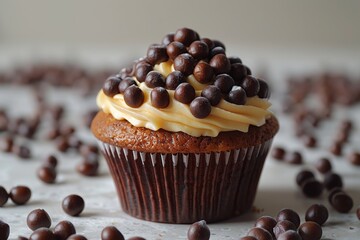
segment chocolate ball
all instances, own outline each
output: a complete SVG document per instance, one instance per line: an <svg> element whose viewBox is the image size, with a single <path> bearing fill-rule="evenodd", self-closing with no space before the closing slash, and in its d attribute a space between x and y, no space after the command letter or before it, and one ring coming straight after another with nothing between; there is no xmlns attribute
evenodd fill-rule
<svg viewBox="0 0 360 240"><path fill-rule="evenodd" d="M280 222L279 220L273 229L273 232L276 238L277 238L283 233L290 230L296 230L297 228L294 223L290 222L292 221L285 220L281 220Z"/></svg>
<svg viewBox="0 0 360 240"><path fill-rule="evenodd" d="M202 90L201 95L203 97L207 98L212 106L216 106L221 101L222 97L222 95L220 89L218 87L211 85L209 85Z"/></svg>
<svg viewBox="0 0 360 240"><path fill-rule="evenodd" d="M233 79L230 75L226 74L220 74L216 76L214 83L215 86L218 87L223 94L228 94L231 90L235 83Z"/></svg>
<svg viewBox="0 0 360 240"><path fill-rule="evenodd" d="M322 236L322 229L320 225L315 222L308 221L302 224L301 224L298 230L299 235L301 236L302 240L320 240Z"/></svg>
<svg viewBox="0 0 360 240"><path fill-rule="evenodd" d="M324 187L322 183L321 184L318 180L311 178L313 179L308 179L303 182L301 187L304 195L310 198L314 198L318 197L322 194Z"/></svg>
<svg viewBox="0 0 360 240"><path fill-rule="evenodd" d="M259 86L260 86L258 94L257 94L259 98L266 99L270 98L270 90L268 84L263 80L258 78Z"/></svg>
<svg viewBox="0 0 360 240"><path fill-rule="evenodd" d="M139 82L144 82L146 77L149 72L153 70L153 67L149 64L145 62L142 62L138 64L137 63L136 68L134 74L136 78Z"/></svg>
<svg viewBox="0 0 360 240"><path fill-rule="evenodd" d="M8 192L6 190L3 186L0 186L0 207L4 206L8 200L9 196Z"/></svg>
<svg viewBox="0 0 360 240"><path fill-rule="evenodd" d="M270 233L270 232L265 229L257 227L253 227L255 228L250 229L247 235L250 236L252 236L259 240L261 239L262 240L271 240L273 239L271 234Z"/></svg>
<svg viewBox="0 0 360 240"><path fill-rule="evenodd" d="M360 205L357 209L356 214L358 219L360 220Z"/></svg>
<svg viewBox="0 0 360 240"><path fill-rule="evenodd" d="M319 225L323 225L327 220L329 216L328 210L324 205L320 204L314 204L308 208L305 214L305 219L306 221L310 221L318 223Z"/></svg>
<svg viewBox="0 0 360 240"><path fill-rule="evenodd" d="M298 165L303 163L303 161L302 154L300 152L296 151L295 151L293 152L292 152L286 155L285 161L288 163Z"/></svg>
<svg viewBox="0 0 360 240"><path fill-rule="evenodd" d="M339 193L334 194L330 202L333 208L340 213L348 213L353 207L353 200L348 194L341 192L337 192Z"/></svg>
<svg viewBox="0 0 360 240"><path fill-rule="evenodd" d="M193 116L201 119L207 117L211 112L211 106L210 102L207 98L203 97L197 97L191 102L190 106L190 110Z"/></svg>
<svg viewBox="0 0 360 240"><path fill-rule="evenodd" d="M325 173L324 180L324 185L327 190L330 190L336 187L342 188L343 186L342 177L336 173L330 172L326 174Z"/></svg>
<svg viewBox="0 0 360 240"><path fill-rule="evenodd" d="M165 35L162 40L162 44L166 46L170 44L170 43L174 41L174 33L170 33L166 35Z"/></svg>
<svg viewBox="0 0 360 240"><path fill-rule="evenodd" d="M145 79L145 83L147 87L151 88L160 87L165 87L165 79L162 74L156 71L152 71L148 73Z"/></svg>
<svg viewBox="0 0 360 240"><path fill-rule="evenodd" d="M179 71L172 71L167 77L165 81L166 88L170 90L174 90L182 83L186 82L186 78L184 74L183 74Z"/></svg>
<svg viewBox="0 0 360 240"><path fill-rule="evenodd" d="M201 41L195 41L191 43L188 49L189 54L191 54L195 59L199 59L198 60L207 58L208 54L209 54L209 50L208 46L205 42Z"/></svg>
<svg viewBox="0 0 360 240"><path fill-rule="evenodd" d="M133 108L137 108L141 106L143 104L144 100L144 94L140 88L138 86L132 85L126 89L124 93L124 97L125 103L129 106Z"/></svg>
<svg viewBox="0 0 360 240"><path fill-rule="evenodd" d="M314 179L315 177L314 173L312 171L308 170L302 170L297 174L296 178L296 182L298 186L302 186L305 181L310 179Z"/></svg>
<svg viewBox="0 0 360 240"><path fill-rule="evenodd" d="M43 209L36 209L32 211L31 211L27 217L27 224L30 229L34 231L35 230L43 227L46 228L50 228L51 224L51 219L48 213Z"/></svg>
<svg viewBox="0 0 360 240"><path fill-rule="evenodd" d="M169 58L167 54L167 47L164 45L160 45L154 44L149 47L147 53L147 61L151 64L153 65L168 61Z"/></svg>
<svg viewBox="0 0 360 240"><path fill-rule="evenodd" d="M37 171L37 175L39 179L45 183L50 184L55 183L57 174L55 169L49 166L41 166Z"/></svg>
<svg viewBox="0 0 360 240"><path fill-rule="evenodd" d="M243 105L245 104L247 99L246 94L243 88L242 88L238 86L234 86L227 96L226 100L232 103L239 105Z"/></svg>
<svg viewBox="0 0 360 240"><path fill-rule="evenodd" d="M57 240L64 240L68 239L68 237L74 234L76 234L76 231L74 225L69 221L64 220L64 221L59 222L55 227L53 232Z"/></svg>
<svg viewBox="0 0 360 240"><path fill-rule="evenodd" d="M266 230L274 236L273 231L273 230L277 223L275 219L273 217L269 216L263 216L259 218L258 218L255 223L255 227L259 227L264 229Z"/></svg>
<svg viewBox="0 0 360 240"><path fill-rule="evenodd" d="M76 171L81 174L89 177L96 176L98 175L99 163L98 159L96 154L88 154L76 167Z"/></svg>
<svg viewBox="0 0 360 240"><path fill-rule="evenodd" d="M280 236L276 239L279 240L302 240L301 236L295 231L294 230L291 230L287 231L279 235Z"/></svg>
<svg viewBox="0 0 360 240"><path fill-rule="evenodd" d="M296 228L299 227L300 223L300 218L298 214L294 210L290 209L282 209L278 214L276 218L276 219L279 223L279 221L287 220L293 223L296 227Z"/></svg>
<svg viewBox="0 0 360 240"><path fill-rule="evenodd" d="M182 43L186 46L188 46L193 42L200 39L198 33L191 29L187 28L181 28L176 31L174 37L174 41L177 41Z"/></svg>
<svg viewBox="0 0 360 240"><path fill-rule="evenodd" d="M231 64L238 63L242 63L242 61L239 57L235 57L231 56L233 57L228 57L229 60Z"/></svg>
<svg viewBox="0 0 360 240"><path fill-rule="evenodd" d="M253 97L257 95L260 89L260 85L257 79L249 75L245 77L240 85L245 91L248 98L249 97Z"/></svg>
<svg viewBox="0 0 360 240"><path fill-rule="evenodd" d="M121 77L120 79L119 76L115 75L116 76L110 76L104 83L102 89L105 95L110 96L108 97L113 97L115 95L119 93L118 87L121 81Z"/></svg>
<svg viewBox="0 0 360 240"><path fill-rule="evenodd" d="M10 226L6 223L0 220L0 239L3 240L7 240L9 236L10 232Z"/></svg>
<svg viewBox="0 0 360 240"><path fill-rule="evenodd" d="M344 192L341 187L336 187L334 188L329 191L328 198L329 203L331 203L332 199L333 196L337 193L342 192L342 193Z"/></svg>
<svg viewBox="0 0 360 240"><path fill-rule="evenodd" d="M214 47L214 44L212 40L208 38L202 38L201 41L207 44L209 51Z"/></svg>
<svg viewBox="0 0 360 240"><path fill-rule="evenodd" d="M193 73L196 63L195 59L189 54L188 53L184 53L179 55L175 58L173 65L175 70L182 72L183 74L187 76Z"/></svg>
<svg viewBox="0 0 360 240"><path fill-rule="evenodd" d="M123 79L120 83L118 87L119 92L123 94L128 87L134 85L138 86L137 85L136 81L131 77L127 77Z"/></svg>
<svg viewBox="0 0 360 240"><path fill-rule="evenodd" d="M65 213L66 213L71 216L78 216L84 210L85 204L85 203L82 197L78 195L73 194L64 198L62 202L62 207Z"/></svg>
<svg viewBox="0 0 360 240"><path fill-rule="evenodd" d="M28 202L31 197L31 191L28 187L24 186L18 186L14 187L10 190L9 195L10 199L17 205L23 205Z"/></svg>
<svg viewBox="0 0 360 240"><path fill-rule="evenodd" d="M47 228L41 228L36 230L30 235L29 240L56 240L55 236L51 230Z"/></svg>
<svg viewBox="0 0 360 240"><path fill-rule="evenodd" d="M87 240L87 238L82 235L78 234L74 234L72 235L68 238L66 239L69 240Z"/></svg>
<svg viewBox="0 0 360 240"><path fill-rule="evenodd" d="M47 156L43 162L43 163L44 166L48 166L54 168L54 169L56 168L58 163L58 159L53 155L48 155L50 156Z"/></svg>
<svg viewBox="0 0 360 240"><path fill-rule="evenodd" d="M213 40L214 46L215 47L222 47L225 51L226 49L225 44L218 40Z"/></svg>
<svg viewBox="0 0 360 240"><path fill-rule="evenodd" d="M166 47L167 54L171 60L173 60L178 56L181 54L186 53L187 53L187 50L185 45L180 42L178 42L174 41L176 42L172 42Z"/></svg>
<svg viewBox="0 0 360 240"><path fill-rule="evenodd" d="M211 58L210 63L209 61L210 66L214 68L215 74L229 73L231 66L229 61L225 54L217 54Z"/></svg>
<svg viewBox="0 0 360 240"><path fill-rule="evenodd" d="M205 221L203 220L202 220L192 224L188 230L187 234L188 240L206 240L210 239L210 231Z"/></svg>
<svg viewBox="0 0 360 240"><path fill-rule="evenodd" d="M315 164L316 169L321 173L325 174L326 173L330 172L332 170L332 166L330 160L327 158L321 158L317 160Z"/></svg>
<svg viewBox="0 0 360 240"><path fill-rule="evenodd" d="M201 61L200 62L196 64L193 74L196 80L201 83L204 84L208 83L212 81L214 77L214 70L208 63Z"/></svg>
<svg viewBox="0 0 360 240"><path fill-rule="evenodd" d="M231 66L229 74L234 80L236 85L240 85L245 77L247 76L247 72L246 68L243 64L239 63L233 63L235 64L231 64Z"/></svg>
<svg viewBox="0 0 360 240"><path fill-rule="evenodd" d="M191 84L187 83L181 83L176 89L174 94L174 98L178 101L182 103L187 104L191 103L194 98L195 98L196 94L194 87Z"/></svg>
<svg viewBox="0 0 360 240"><path fill-rule="evenodd" d="M271 152L271 155L274 159L279 160L284 160L284 159L286 152L284 148L280 147L274 147Z"/></svg>
<svg viewBox="0 0 360 240"><path fill-rule="evenodd" d="M108 226L103 229L101 233L101 240L125 240L124 236L123 235L116 227L112 226Z"/></svg>
<svg viewBox="0 0 360 240"><path fill-rule="evenodd" d="M151 104L155 107L158 108L165 108L169 105L170 101L170 97L168 92L165 88L161 87L157 87L153 89L152 89L150 93Z"/></svg>
<svg viewBox="0 0 360 240"><path fill-rule="evenodd" d="M214 47L214 48L210 50L209 55L210 59L211 58L218 54L222 54L226 55L225 50L224 48L217 46L219 47Z"/></svg>

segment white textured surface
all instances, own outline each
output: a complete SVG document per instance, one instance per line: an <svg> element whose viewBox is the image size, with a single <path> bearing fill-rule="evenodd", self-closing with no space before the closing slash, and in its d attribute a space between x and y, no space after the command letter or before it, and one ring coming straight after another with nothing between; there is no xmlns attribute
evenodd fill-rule
<svg viewBox="0 0 360 240"><path fill-rule="evenodd" d="M0 153L0 184L8 190L15 185L22 184L30 186L33 194L29 204L22 206L16 206L9 202L0 211L0 218L11 225L10 239L16 239L18 235L29 236L31 232L26 225L26 218L28 213L35 208L43 208L52 216L53 227L61 220L66 219L73 222L78 232L85 235L89 239L100 239L100 232L106 225L114 225L120 229L126 238L139 235L149 239L186 239L186 235L189 225L175 225L154 223L138 220L128 216L122 212L105 161L101 160L101 171L100 176L92 178L80 176L75 170L75 166L80 159L75 153L61 154L56 152L53 144L40 139L44 131L40 131L38 141L29 141L25 139L16 139L20 142L24 141L30 144L33 150L33 158L29 160L21 160L13 155ZM337 158L328 154L326 150L336 132L337 127L342 118L349 118L355 121L360 118L360 106L355 106L351 111L338 107L332 121L324 123L316 132L320 146L313 150L304 150L305 165L301 166L292 166L276 162L269 157L262 175L254 206L261 212L251 212L239 217L223 222L209 225L211 232L211 239L238 239L250 229L257 218L263 215L269 215L274 216L282 207L292 208L299 212L303 222L306 209L313 203L322 203L329 207L330 217L323 229L323 239L360 239L360 222L355 216L354 209L348 214L339 214L330 208L325 194L319 199L306 199L300 192L295 183L295 174L305 166L311 167L315 160L322 156L329 156L334 166L335 171L341 174L344 178L345 190L353 197L355 206L360 205L360 168L352 166L342 158ZM94 98L83 99L73 90L52 89L46 94L51 102L61 102L66 104L68 109L66 120L81 127L82 112L84 108L94 107ZM19 116L32 112L32 95L28 90L21 87L5 87L0 84L0 107L6 106L10 108L11 116ZM60 161L58 169L58 180L56 185L45 185L37 179L35 173L45 155L55 152ZM275 139L273 145L283 145L290 150L300 150L305 149L300 141L294 138L292 132L293 127L289 119L278 111L278 105L274 104L274 110L280 118L281 130ZM75 192L85 198L86 207L81 217L69 217L61 210L61 202L64 197ZM297 70L302 69L293 66L297 61L287 62L278 56L270 65L276 78L289 71L288 67ZM351 137L351 144L346 145L345 152L355 149L360 150L360 137L359 130L360 126L357 122L356 129ZM85 128L80 128L79 135L88 142L96 141ZM359 59L351 58L345 67L350 66L360 65ZM298 63L304 63L303 67L307 66L305 59L299 58ZM339 56L339 59L346 59L346 56ZM321 64L309 69L317 69Z"/></svg>

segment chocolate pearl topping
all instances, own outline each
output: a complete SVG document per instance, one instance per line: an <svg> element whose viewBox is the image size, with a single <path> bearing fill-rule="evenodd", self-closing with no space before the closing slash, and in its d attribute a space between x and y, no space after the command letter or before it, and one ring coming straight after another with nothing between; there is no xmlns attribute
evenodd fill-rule
<svg viewBox="0 0 360 240"><path fill-rule="evenodd" d="M151 104L155 107L158 108L165 108L169 105L170 101L169 93L168 92L165 88L161 87L157 87L153 89L152 89L150 93Z"/></svg>
<svg viewBox="0 0 360 240"><path fill-rule="evenodd" d="M222 47L225 51L226 49L225 44L218 40L213 40L214 46L215 47Z"/></svg>
<svg viewBox="0 0 360 240"><path fill-rule="evenodd" d="M207 57L209 53L209 49L207 44L205 42L199 41L195 41L193 42L192 42L188 49L189 54L191 54L194 58L199 60Z"/></svg>
<svg viewBox="0 0 360 240"><path fill-rule="evenodd" d="M258 79L259 85L260 86L259 91L257 95L260 97L258 98L264 98L268 99L270 96L270 90L268 85L264 80L260 79Z"/></svg>
<svg viewBox="0 0 360 240"><path fill-rule="evenodd" d="M238 57L228 57L229 60L231 64L238 63L242 63L242 60Z"/></svg>
<svg viewBox="0 0 360 240"><path fill-rule="evenodd" d="M165 85L165 80L162 74L156 71L152 71L148 73L145 79L145 83L147 87L151 88L160 87L164 87Z"/></svg>
<svg viewBox="0 0 360 240"><path fill-rule="evenodd" d="M209 55L210 59L211 58L218 54L222 54L226 55L225 51L226 50L221 47L214 47L214 48L210 50Z"/></svg>
<svg viewBox="0 0 360 240"><path fill-rule="evenodd" d="M306 221L310 221L318 223L319 225L323 225L327 220L329 216L328 210L324 205L320 204L314 204L308 208L305 214L305 219Z"/></svg>
<svg viewBox="0 0 360 240"><path fill-rule="evenodd" d="M181 28L176 31L174 36L174 40L182 43L186 46L188 46L193 42L200 39L198 33L191 29L187 28Z"/></svg>
<svg viewBox="0 0 360 240"><path fill-rule="evenodd" d="M174 94L174 98L178 101L185 104L189 104L195 97L196 93L194 88L191 84L187 83L181 83L176 89Z"/></svg>
<svg viewBox="0 0 360 240"><path fill-rule="evenodd" d="M202 90L201 95L203 97L207 98L212 106L216 106L221 100L222 99L222 95L220 89L217 87L213 85L209 85Z"/></svg>
<svg viewBox="0 0 360 240"><path fill-rule="evenodd" d="M180 42L178 42L174 41L169 44L166 49L168 55L171 60L173 60L179 55L185 53L187 53L187 49L186 49L185 45Z"/></svg>
<svg viewBox="0 0 360 240"><path fill-rule="evenodd" d="M242 82L241 85L241 87L245 90L247 97L252 97L257 95L260 89L260 85L257 79L251 76L246 76Z"/></svg>
<svg viewBox="0 0 360 240"><path fill-rule="evenodd" d="M229 72L231 67L230 62L226 56L225 54L218 54L211 58L209 65L213 67L216 74L227 73Z"/></svg>
<svg viewBox="0 0 360 240"><path fill-rule="evenodd" d="M220 74L216 76L214 83L215 86L218 87L223 94L228 94L231 90L234 85L234 81L232 77L230 75L226 74Z"/></svg>
<svg viewBox="0 0 360 240"><path fill-rule="evenodd" d="M191 55L187 53L183 53L176 57L174 61L174 69L179 71L183 73L183 74L187 76L193 73L196 61L195 60Z"/></svg>
<svg viewBox="0 0 360 240"><path fill-rule="evenodd" d="M186 78L184 74L183 74L179 71L172 71L167 77L165 81L166 88L170 90L175 90L179 85L180 84L185 82L186 80Z"/></svg>
<svg viewBox="0 0 360 240"><path fill-rule="evenodd" d="M227 100L232 103L239 105L244 105L246 102L246 94L243 88L242 88L238 86L234 86L227 96Z"/></svg>
<svg viewBox="0 0 360 240"><path fill-rule="evenodd" d="M205 42L207 44L209 51L214 47L214 44L212 40L208 38L202 38L201 41Z"/></svg>
<svg viewBox="0 0 360 240"><path fill-rule="evenodd" d="M150 64L154 65L162 62L166 62L169 58L167 54L166 47L165 45L160 45L154 44L156 45L152 45L148 48L147 55L147 60Z"/></svg>
<svg viewBox="0 0 360 240"><path fill-rule="evenodd" d="M153 70L153 67L149 64L145 62L144 62L136 64L136 68L134 74L136 78L139 82L144 82L146 77L149 72Z"/></svg>
<svg viewBox="0 0 360 240"><path fill-rule="evenodd" d="M162 40L162 44L167 46L168 45L172 42L174 41L174 33L170 33L166 35L165 35Z"/></svg>
<svg viewBox="0 0 360 240"><path fill-rule="evenodd" d="M123 94L128 87L132 85L137 85L136 81L132 78L130 77L126 77L126 78L122 80L118 86L118 88L119 92Z"/></svg>
<svg viewBox="0 0 360 240"><path fill-rule="evenodd" d="M208 116L211 112L211 106L210 102L207 98L203 97L197 97L191 102L190 106L190 110L194 117L195 116L197 118L204 118Z"/></svg>
<svg viewBox="0 0 360 240"><path fill-rule="evenodd" d="M116 76L111 76L105 81L102 89L106 96L112 97L117 94L119 93L118 87L121 81L121 80L118 76L114 75Z"/></svg>
<svg viewBox="0 0 360 240"><path fill-rule="evenodd" d="M204 84L208 83L212 81L214 77L214 70L208 63L201 61L200 62L196 64L193 74L196 80L201 83Z"/></svg>
<svg viewBox="0 0 360 240"><path fill-rule="evenodd" d="M136 108L140 107L143 104L144 100L144 94L140 88L138 86L132 85L125 90L124 95L124 99L126 104L131 107Z"/></svg>

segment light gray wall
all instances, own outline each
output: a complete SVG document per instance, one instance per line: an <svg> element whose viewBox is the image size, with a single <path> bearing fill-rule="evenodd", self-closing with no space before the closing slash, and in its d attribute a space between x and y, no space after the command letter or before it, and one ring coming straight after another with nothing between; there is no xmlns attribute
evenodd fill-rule
<svg viewBox="0 0 360 240"><path fill-rule="evenodd" d="M105 45L114 46L131 43L140 44L159 41L164 34L183 26L191 27L198 31L201 36L216 37L227 43L236 44L270 46L325 46L360 48L360 1L355 0L339 1L332 0L312 1L292 1L288 0L272 1L201 0L183 0L179 1L153 0L128 0L124 1L104 0L0 0L0 44L57 44L75 46L87 44L92 45Z"/></svg>

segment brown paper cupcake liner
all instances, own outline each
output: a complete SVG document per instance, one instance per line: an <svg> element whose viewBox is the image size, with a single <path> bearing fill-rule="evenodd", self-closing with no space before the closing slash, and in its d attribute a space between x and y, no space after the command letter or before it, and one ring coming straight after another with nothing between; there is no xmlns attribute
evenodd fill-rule
<svg viewBox="0 0 360 240"><path fill-rule="evenodd" d="M260 145L223 152L199 153L184 153L170 154L141 152L115 146L99 141L101 149L106 159L115 184L122 208L127 213L134 217L151 221L169 223L191 223L203 219L209 222L224 220L241 214L249 210L253 203L264 162L272 142L272 138Z"/></svg>

